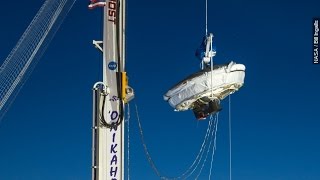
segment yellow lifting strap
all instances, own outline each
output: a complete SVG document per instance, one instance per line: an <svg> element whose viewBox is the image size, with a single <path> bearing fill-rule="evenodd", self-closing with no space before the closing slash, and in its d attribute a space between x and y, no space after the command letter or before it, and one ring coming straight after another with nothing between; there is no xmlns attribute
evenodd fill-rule
<svg viewBox="0 0 320 180"><path fill-rule="evenodd" d="M121 82L122 86L120 87L122 87L121 92L121 97L124 102L127 103L126 100L126 90L128 86L128 81L127 77L126 72L121 72Z"/></svg>

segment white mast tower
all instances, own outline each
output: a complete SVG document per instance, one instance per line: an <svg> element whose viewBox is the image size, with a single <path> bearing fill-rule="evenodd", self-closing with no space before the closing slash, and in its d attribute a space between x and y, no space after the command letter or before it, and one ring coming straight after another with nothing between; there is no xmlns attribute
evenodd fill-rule
<svg viewBox="0 0 320 180"><path fill-rule="evenodd" d="M129 100L133 98L133 90L127 86L127 78L125 70L125 0L106 0L103 9L104 18L103 19L103 41L93 41L93 43L103 54L103 82L96 82L93 88L93 110L92 163L92 180L124 180L124 113L124 106Z"/></svg>

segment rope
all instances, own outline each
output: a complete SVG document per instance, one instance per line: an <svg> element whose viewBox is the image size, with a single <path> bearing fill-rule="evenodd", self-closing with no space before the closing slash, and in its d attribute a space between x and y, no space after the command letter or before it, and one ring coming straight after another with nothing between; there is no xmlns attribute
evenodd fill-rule
<svg viewBox="0 0 320 180"><path fill-rule="evenodd" d="M127 153L127 158L128 156L127 163L127 179L130 180L130 130L129 132L130 128L130 107L128 102L127 107L127 150L128 148Z"/></svg>
<svg viewBox="0 0 320 180"><path fill-rule="evenodd" d="M160 174L153 161L150 155L145 142L143 132L141 125L140 118L138 112L138 108L136 103L135 102L135 107L136 111L137 119L140 132L141 141L143 145L144 150L147 157L149 163L154 171L157 175L158 176L162 179L163 179Z"/></svg>
<svg viewBox="0 0 320 180"><path fill-rule="evenodd" d="M216 135L218 123L218 113L215 117L214 122L214 127L211 133L211 140L207 150L206 156L203 162L200 170L198 174L195 179L199 179L198 178L200 175L207 160L209 153L211 149L211 144L212 144L212 148L211 163L212 165L213 158L215 152L216 146ZM211 114L210 118L211 122L213 118L212 118L213 116ZM211 173L212 166L210 168L210 175ZM213 144L211 143L213 142Z"/></svg>
<svg viewBox="0 0 320 180"><path fill-rule="evenodd" d="M215 153L216 147L216 139L217 135L216 137L218 123L219 118L218 120L218 117L219 113L217 113L216 118L217 119L215 132L214 139L214 145L212 149L211 161L210 164L209 179L210 180L211 179L212 169L213 165L212 167L213 162L213 158Z"/></svg>
<svg viewBox="0 0 320 180"><path fill-rule="evenodd" d="M229 176L230 180L232 180L232 136L231 131L232 133L231 129L232 131L231 127L232 123L231 125L231 93L229 96Z"/></svg>
<svg viewBox="0 0 320 180"><path fill-rule="evenodd" d="M196 178L197 179L199 175L200 175L205 164L212 145L213 153L210 158L213 158L213 155L216 148L216 137L218 122L218 116L217 114L214 121L211 115L210 120L208 124L207 130L202 144L198 154L193 162L186 171L179 176L177 177L167 177L160 174L160 172L155 165L154 161L152 159L146 144L145 141L142 127L140 118L139 116L137 104L135 102L135 107L140 135L141 140L144 150L145 154L150 165L153 170L160 179L170 180L185 179L191 176L198 168L201 162L202 162L200 170ZM206 153L205 158L206 159L202 160L206 149L207 149ZM212 165L212 161L211 159L211 163Z"/></svg>
<svg viewBox="0 0 320 180"><path fill-rule="evenodd" d="M206 136L204 141L202 145L205 145L203 146L202 146L194 162L190 167L189 169L191 169L194 164L194 163L198 163L196 165L190 173L189 172L187 176L184 177L186 178L190 177L196 170L198 167L202 159L202 157L206 148L208 139L211 139L212 140L209 135L213 133L211 132L215 129L213 127L211 130L212 124L212 118L210 118L209 125L211 127L208 127ZM210 148L211 140L208 148L209 150ZM201 173L201 170L200 171Z"/></svg>
<svg viewBox="0 0 320 180"><path fill-rule="evenodd" d="M207 36L208 33L208 24L207 26L208 22L208 4L207 0L205 1L206 3L206 9L205 22L205 29L206 31L205 32Z"/></svg>

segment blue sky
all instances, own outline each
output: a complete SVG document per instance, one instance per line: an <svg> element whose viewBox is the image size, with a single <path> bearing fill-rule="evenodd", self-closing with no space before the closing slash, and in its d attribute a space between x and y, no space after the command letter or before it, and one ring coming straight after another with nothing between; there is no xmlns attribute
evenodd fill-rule
<svg viewBox="0 0 320 180"><path fill-rule="evenodd" d="M291 1L209 1L209 31L214 33L217 50L216 63L225 63L231 60L245 64L247 69L244 88L232 96L233 180L319 180L320 176L319 111L320 66L312 64L312 17L320 17L320 2L308 0L299 2ZM91 43L93 39L101 39L101 10L88 11L87 2L78 0L71 11L32 74L0 124L0 179L62 180L81 179L91 179L91 147L92 85L102 79L101 56ZM207 121L196 122L191 111L177 113L162 99L162 95L173 85L190 74L199 70L199 62L194 56L194 51L198 46L205 32L204 19L205 3L197 1L133 1L127 0L127 70L130 82L136 93L135 102L138 106L146 141L152 157L160 171L165 175L174 176L183 172L192 162L200 147L207 125ZM4 1L1 6L0 15L1 31L0 56L1 62L6 58L44 1L31 2L25 1ZM145 158L139 135L133 103L131 104L130 135L130 167L131 179L158 179ZM228 149L228 103L225 99L219 122L216 153L213 163L213 179L228 179L229 168ZM208 166L200 178L208 180Z"/></svg>

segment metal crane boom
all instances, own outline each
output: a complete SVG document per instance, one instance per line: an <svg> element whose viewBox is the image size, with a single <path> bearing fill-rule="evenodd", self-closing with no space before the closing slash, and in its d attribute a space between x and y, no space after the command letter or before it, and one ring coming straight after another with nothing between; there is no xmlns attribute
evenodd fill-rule
<svg viewBox="0 0 320 180"><path fill-rule="evenodd" d="M93 136L92 171L92 180L124 180L124 125L123 121L124 117L124 104L128 102L133 96L133 90L127 86L127 81L125 69L125 0L107 0L104 5L103 34L103 41L93 41L93 44L103 52L103 82L96 83L93 88Z"/></svg>

